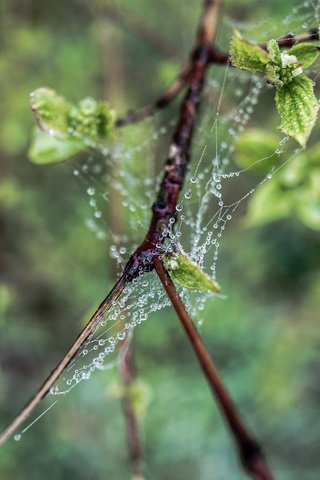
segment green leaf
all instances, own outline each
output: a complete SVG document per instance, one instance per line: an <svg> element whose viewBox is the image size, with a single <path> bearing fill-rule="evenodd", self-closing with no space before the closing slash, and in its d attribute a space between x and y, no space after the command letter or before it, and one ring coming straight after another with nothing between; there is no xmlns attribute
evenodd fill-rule
<svg viewBox="0 0 320 480"><path fill-rule="evenodd" d="M167 269L169 270L172 277L178 284L191 290L204 291L220 292L221 289L218 283L210 278L202 269L185 254L175 253L164 258L164 263Z"/></svg>
<svg viewBox="0 0 320 480"><path fill-rule="evenodd" d="M39 88L30 94L30 102L31 108L35 114L38 125L45 132L60 139L70 139L74 137L89 144L93 143L106 141L109 137L113 129L115 118L115 111L105 102L98 102L89 97L83 99L76 105L72 104L52 90L47 88Z"/></svg>
<svg viewBox="0 0 320 480"><path fill-rule="evenodd" d="M35 115L38 124L41 129L48 134L54 136L61 138L66 138L69 136L68 127L68 116L72 105L63 97L59 95L53 90L43 87L36 90L30 94L30 106Z"/></svg>
<svg viewBox="0 0 320 480"><path fill-rule="evenodd" d="M284 81L280 80L279 70L279 67L273 64L274 63L270 63L266 65L266 69L265 70L267 81L268 83L277 87L278 86L282 86Z"/></svg>
<svg viewBox="0 0 320 480"><path fill-rule="evenodd" d="M278 183L274 180L268 181L259 187L249 201L246 219L249 226L259 226L284 217L290 213L290 200L287 193L281 189Z"/></svg>
<svg viewBox="0 0 320 480"><path fill-rule="evenodd" d="M108 139L113 129L115 118L115 113L107 103L103 102L96 102L92 97L87 97L80 101L78 105L72 107L68 116L68 123L74 135L89 141L89 142L104 141Z"/></svg>
<svg viewBox="0 0 320 480"><path fill-rule="evenodd" d="M272 39L268 42L267 47L269 61L271 60L276 63L279 63L280 61L280 56L281 54L279 46L276 40L274 39Z"/></svg>
<svg viewBox="0 0 320 480"><path fill-rule="evenodd" d="M300 186L305 183L310 173L310 163L308 159L307 152L308 151L304 150L296 156L287 163L281 169L277 174L277 178L280 183L286 188L295 188Z"/></svg>
<svg viewBox="0 0 320 480"><path fill-rule="evenodd" d="M270 59L267 52L261 48L257 45L243 38L239 32L235 31L232 37L230 47L230 51L231 61L233 65L239 68L251 71L264 72L266 64L270 62Z"/></svg>
<svg viewBox="0 0 320 480"><path fill-rule="evenodd" d="M308 68L315 62L319 55L319 51L317 46L313 44L309 43L302 43L292 47L287 53L296 57L298 62L304 69Z"/></svg>
<svg viewBox="0 0 320 480"><path fill-rule="evenodd" d="M292 137L304 148L314 126L317 116L319 108L319 104L314 94L313 88L314 82L304 75L297 76L289 83L281 87L277 88L275 97L276 105L282 121L280 126L280 130Z"/></svg>
<svg viewBox="0 0 320 480"><path fill-rule="evenodd" d="M318 143L313 146L313 147L308 149L308 159L310 163L311 164L316 165L320 165L320 143Z"/></svg>
<svg viewBox="0 0 320 480"><path fill-rule="evenodd" d="M249 128L242 133L236 143L236 147L234 155L234 159L237 164L238 165L243 168L247 168L256 163L254 167L256 169L261 173L261 171L265 172L269 171L273 163L269 163L274 160L274 154L279 145L280 135L276 135L265 130L256 128ZM272 157L269 162L267 157Z"/></svg>
<svg viewBox="0 0 320 480"><path fill-rule="evenodd" d="M85 143L72 137L68 137L64 139L56 138L43 132L36 127L33 137L31 145L28 153L29 157L32 162L40 165L60 162L65 160L77 153L86 149Z"/></svg>
<svg viewBox="0 0 320 480"><path fill-rule="evenodd" d="M314 196L310 190L305 190L300 192L297 196L296 203L296 213L301 222L309 228L320 231L320 196Z"/></svg>

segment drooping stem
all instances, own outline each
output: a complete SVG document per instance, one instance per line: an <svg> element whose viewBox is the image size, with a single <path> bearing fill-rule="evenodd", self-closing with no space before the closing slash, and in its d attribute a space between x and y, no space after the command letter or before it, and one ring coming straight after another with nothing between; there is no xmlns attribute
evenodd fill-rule
<svg viewBox="0 0 320 480"><path fill-rule="evenodd" d="M66 368L79 349L88 338L94 331L102 318L113 305L120 295L129 281L131 279L124 273L119 279L109 294L100 305L91 318L86 326L79 335L67 353L50 374L35 394L30 400L22 409L8 426L3 431L0 435L0 445L4 443L24 421L41 400L49 391L55 382Z"/></svg>
<svg viewBox="0 0 320 480"><path fill-rule="evenodd" d="M238 448L240 458L245 470L249 473L251 477L257 480L274 480L270 471L263 454L261 446L249 431L240 415L235 404L225 386L199 334L177 292L169 274L160 259L156 258L154 261L156 271L168 295L185 331L213 393L232 433Z"/></svg>

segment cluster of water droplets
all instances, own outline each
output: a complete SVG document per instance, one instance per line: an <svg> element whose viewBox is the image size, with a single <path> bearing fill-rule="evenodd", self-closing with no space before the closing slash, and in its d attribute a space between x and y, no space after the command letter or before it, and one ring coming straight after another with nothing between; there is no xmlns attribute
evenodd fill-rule
<svg viewBox="0 0 320 480"><path fill-rule="evenodd" d="M170 303L155 273L152 273L147 275L143 275L133 280L130 284L126 286L124 292L107 313L102 316L98 326L82 346L77 354L71 362L61 378L52 388L50 392L51 395L64 395L69 392L78 384L84 380L89 380L94 371L109 368L117 363L117 357L112 355L116 350L119 344L124 341L133 329L147 320L151 313L161 310L170 305Z"/></svg>
<svg viewBox="0 0 320 480"><path fill-rule="evenodd" d="M269 88L261 76L240 71L227 66L215 68L208 81L205 100L206 108L196 132L193 144L193 160L183 193L176 207L177 218L170 218L165 244L156 245L164 252L180 251L186 253L211 277L219 280L218 262L224 234L229 224L237 214L237 208L261 185L271 180L282 166L281 157L289 138L283 136L274 152L266 158L256 158L249 167L241 170L235 168L234 153L239 137L251 123L255 125L262 119L255 115L260 96ZM140 124L125 127L108 146L92 145L85 160L81 159L73 166L73 175L84 183L88 206L87 227L100 238L108 241L110 255L120 266L124 266L129 256L145 234L150 218L150 207L154 201L157 183L162 173L159 167L159 141L172 131L173 122L161 123L161 114ZM156 274L152 272L139 277L126 287L124 292L108 313L102 317L98 326L81 348L68 367L61 379L51 388L50 395L64 396L83 380L89 380L95 371L112 367L117 362L115 354L119 345L137 326L144 323L153 313L168 307L170 303ZM281 34L288 32L288 27L303 20L295 31L300 33L313 26L320 13L320 2L307 1L300 4L285 17L277 29ZM202 314L208 299L212 297L212 293L191 292L184 288L178 287L180 295L192 317L201 325L203 321ZM267 163L268 171L248 189L241 190L240 177L261 162ZM125 229L112 229L112 207L114 202L119 204L126 217ZM232 28L240 28L244 34L251 29L251 25L237 25L228 18L227 25L230 34ZM273 27L263 35L267 41L274 36ZM20 440L20 433L14 439ZM32 425L33 421L22 433Z"/></svg>

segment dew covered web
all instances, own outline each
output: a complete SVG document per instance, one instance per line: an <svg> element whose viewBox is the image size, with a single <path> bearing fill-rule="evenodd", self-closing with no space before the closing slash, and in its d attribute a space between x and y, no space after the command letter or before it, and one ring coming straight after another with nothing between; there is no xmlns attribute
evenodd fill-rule
<svg viewBox="0 0 320 480"><path fill-rule="evenodd" d="M259 99L265 95L270 97L270 108L274 108L274 92L261 76L223 66L215 66L210 69L205 95L203 112L194 137L191 167L180 202L177 206L178 220L173 229L173 217L163 251L184 251L212 277L219 280L219 254L223 246L223 234L236 214L239 207L262 185L270 181L285 164L292 161L299 151L296 143L279 133L279 142L273 153L264 158L257 156L249 166L243 169L236 169L234 161L239 136L249 127L263 128L264 114L259 107ZM120 273L133 250L142 240L150 220L150 207L155 198L156 187L162 176L161 167L164 161L175 121L165 121L163 114L159 114L138 124L124 127L108 147L92 148L84 162L79 159L72 167L74 176L85 186L89 213L86 224L101 240L108 240L111 258L116 260ZM54 397L49 409L63 396L84 380L89 380L95 371L111 368L116 362L115 352L119 343L138 325L151 318L153 313L168 307L170 303L156 274L152 272L139 277L126 287L123 294L101 321L95 332L87 340L60 379L49 392ZM258 23L237 23L225 16L217 44L223 44L223 38L230 39L233 29L239 29L246 37L263 42L290 32L301 33L316 26L320 20L320 2L309 1L299 4L276 25L269 26L267 17ZM192 318L201 325L203 321L202 312L208 299L213 297L213 293L193 292L177 287ZM263 162L265 166L261 178L248 188L248 180L243 178L249 170L258 168ZM16 441L45 413L47 409L16 436ZM112 210L114 203L121 204L115 215ZM281 121L277 116L274 131ZM285 161L281 158L286 150Z"/></svg>

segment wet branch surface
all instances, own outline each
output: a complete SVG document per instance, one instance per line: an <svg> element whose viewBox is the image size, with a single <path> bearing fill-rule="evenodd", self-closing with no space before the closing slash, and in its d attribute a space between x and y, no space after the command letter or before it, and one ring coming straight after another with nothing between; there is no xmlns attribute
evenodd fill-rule
<svg viewBox="0 0 320 480"><path fill-rule="evenodd" d="M122 293L126 285L139 275L149 272L155 268L167 292L188 336L189 340L197 355L198 359L236 441L243 466L255 480L273 480L259 444L248 431L237 411L234 403L225 388L197 331L178 296L174 286L160 259L160 248L164 243L169 232L170 218L176 219L176 208L180 192L183 186L190 159L190 152L195 124L201 101L205 78L208 68L213 64L229 64L229 56L216 48L213 43L218 23L219 0L205 0L194 47L188 64L171 87L153 104L117 120L116 126L121 127L129 123L137 122L167 106L185 86L186 91L177 120L157 197L152 207L152 216L148 231L143 241L130 258L121 276L112 290L101 304L69 350L32 398L0 435L0 444L4 443L24 421L57 380L88 337L92 334L102 318ZM319 39L316 29L299 36L289 34L277 40L281 47L289 47L298 42ZM123 373L130 382L130 374L126 360L122 359ZM141 454L134 451L137 446L132 443L132 462ZM133 440L135 428L131 431ZM128 418L128 424L132 421Z"/></svg>

